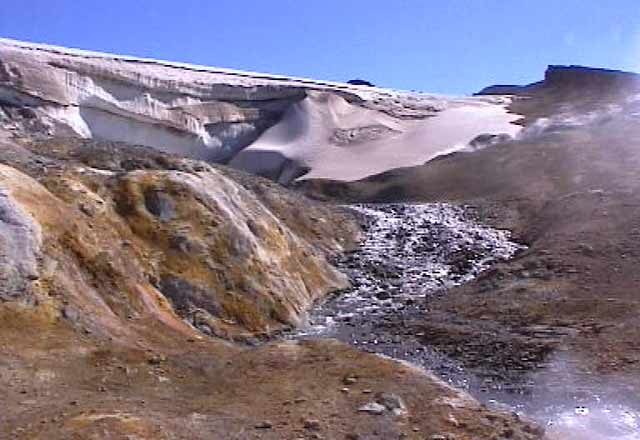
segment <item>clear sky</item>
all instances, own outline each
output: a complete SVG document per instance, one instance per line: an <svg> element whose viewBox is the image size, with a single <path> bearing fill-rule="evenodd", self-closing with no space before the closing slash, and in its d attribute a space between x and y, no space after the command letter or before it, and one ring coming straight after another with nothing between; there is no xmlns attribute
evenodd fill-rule
<svg viewBox="0 0 640 440"><path fill-rule="evenodd" d="M541 79L547 64L577 64L640 71L640 1L636 0L343 0L246 0L242 1L212 0L128 0L87 1L77 0L0 0L0 36L10 38L86 49L239 69L340 81L359 77L381 86L453 94L468 94L492 83L526 83Z"/></svg>

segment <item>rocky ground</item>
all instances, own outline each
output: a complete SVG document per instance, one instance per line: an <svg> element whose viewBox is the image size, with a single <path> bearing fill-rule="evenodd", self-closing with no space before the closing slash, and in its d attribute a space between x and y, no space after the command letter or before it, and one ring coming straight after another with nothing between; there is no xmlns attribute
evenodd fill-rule
<svg viewBox="0 0 640 440"><path fill-rule="evenodd" d="M562 338L586 353L591 368L612 372L634 369L638 364L633 310L637 309L635 264L637 254L638 182L635 170L640 158L635 147L639 139L635 124L620 115L595 127L581 127L548 133L539 138L500 145L488 150L443 158L421 167L397 171L362 182L335 186L332 190L343 191L343 198L354 200L376 200L449 201L472 203L486 223L512 230L516 240L528 245L528 249L509 262L498 265L479 279L457 289L433 306L426 324L438 338L435 326L437 321L450 333L457 329L462 340L473 330L466 325L471 322L491 334L517 336L518 329L540 326L546 328L538 337L544 344L551 339L543 335L566 334ZM455 177L455 184L443 182L446 176Z"/></svg>
<svg viewBox="0 0 640 440"><path fill-rule="evenodd" d="M360 237L358 222L347 210L311 201L265 180L229 170L128 145L71 139L38 140L3 136L0 156L2 276L5 280L0 295L0 393L5 397L0 419L0 437L15 439L124 438L165 439L499 439L542 439L542 429L510 412L493 411L421 369L357 350L333 340L262 342L303 319L305 310L327 293L346 287L346 278L327 262L346 250L353 249Z"/></svg>
<svg viewBox="0 0 640 440"><path fill-rule="evenodd" d="M640 432L640 408L631 382L611 381L592 372L582 370L575 352L562 344L572 331L559 327L553 328L537 325L518 329L518 336L496 332L490 321L485 326L450 315L448 328L439 321L425 323L424 315L431 316L433 306L447 300L454 286L462 286L474 278L485 281L493 275L491 268L498 264L505 265L514 254L527 252L526 247L508 241L508 234L476 223L471 206L465 210L445 204L384 204L354 206L367 215L366 236L361 247L339 259L336 264L351 276L352 286L312 310L308 324L292 336L303 340L334 337L367 352L378 353L420 365L493 407L510 407L539 420L557 438L605 439L614 438L635 439ZM562 272L553 263L538 266L528 265L534 276L553 277Z"/></svg>
<svg viewBox="0 0 640 440"><path fill-rule="evenodd" d="M347 99L350 107L406 121L443 115L439 99L282 78L266 78L151 62L100 57L4 43L0 66L0 81L6 86L0 104L0 394L6 396L0 416L0 437L23 439L115 438L176 439L357 439L498 440L505 439L638 440L640 429L640 352L638 274L640 219L639 83L634 75L580 68L550 68L543 82L509 90L515 97L472 101L501 108L507 101L523 129L514 136L482 134L464 148L416 167L395 169L356 182L305 180L295 185L318 202L263 179L194 159L224 160L251 143L314 89ZM329 135L333 146L353 158L366 153L366 142L391 132L341 125ZM345 209L337 203L394 203ZM401 360L410 360L434 370L440 377ZM99 139L145 143L153 149ZM412 138L420 151L426 132ZM314 304L308 327L300 328Z"/></svg>
<svg viewBox="0 0 640 440"><path fill-rule="evenodd" d="M469 281L498 261L504 261L525 247L508 240L509 232L496 230L477 224L463 208L445 204L382 204L378 205L354 205L350 207L366 217L364 230L366 237L358 248L336 258L334 264L349 276L352 287L334 294L332 299L321 304L311 312L308 324L293 334L298 338L334 337L366 351L380 353L398 359L402 359L436 372L454 385L468 388L471 375L448 356L443 356L423 343L424 332L416 331L413 327L428 309L431 299L447 294L449 289Z"/></svg>
<svg viewBox="0 0 640 440"><path fill-rule="evenodd" d="M636 319L640 310L637 269L640 244L637 237L640 182L638 176L640 134L638 130L637 80L633 77L602 78L601 72L580 71L578 79L551 71L546 81L532 86L513 102L519 113L531 114L520 137L497 143L489 148L441 157L422 166L395 170L357 182L308 181L300 185L313 197L355 202L451 202L472 205L483 223L513 231L513 239L528 246L513 259L497 264L474 280L430 301L427 312L410 326L412 334L423 334L423 343L458 361L467 370L493 373L486 377L489 390L505 376L515 376L526 388L515 390L530 394L531 411L544 411L535 402L546 401L552 405L596 408L604 402L638 409L640 350ZM635 425L631 438L637 438L639 425ZM613 438L600 433L593 438Z"/></svg>

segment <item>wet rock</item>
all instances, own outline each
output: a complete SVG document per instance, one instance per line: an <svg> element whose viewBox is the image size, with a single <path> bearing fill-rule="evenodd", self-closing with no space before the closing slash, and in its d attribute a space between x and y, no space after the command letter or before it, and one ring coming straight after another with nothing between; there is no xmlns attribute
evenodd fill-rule
<svg viewBox="0 0 640 440"><path fill-rule="evenodd" d="M421 321L428 306L428 298L441 294L442 290L470 281L497 260L507 258L521 247L508 240L508 234L476 223L467 217L463 209L447 204L405 205L390 204L386 205L359 205L355 208L368 216L365 240L359 249L336 261L336 265L348 273L352 282L351 288L313 310L310 317L310 326L297 333L306 337L310 335L334 337L357 346L361 349L415 362L429 368L448 372L449 364L439 355L423 348L430 342L420 330L409 327L412 320Z"/></svg>
<svg viewBox="0 0 640 440"><path fill-rule="evenodd" d="M381 415L385 413L386 407L383 405L376 402L370 402L358 408L358 411L370 414L377 415Z"/></svg>

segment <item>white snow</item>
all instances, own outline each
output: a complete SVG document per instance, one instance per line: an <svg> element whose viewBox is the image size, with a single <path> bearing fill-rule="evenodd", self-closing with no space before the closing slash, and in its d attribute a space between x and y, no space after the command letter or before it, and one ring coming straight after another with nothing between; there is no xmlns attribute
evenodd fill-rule
<svg viewBox="0 0 640 440"><path fill-rule="evenodd" d="M444 109L433 116L418 120L405 120L394 118L381 112L354 105L334 94L312 92L301 102L293 105L279 124L269 129L255 142L236 156L231 165L259 173L267 173L268 169L277 168L285 159L293 159L312 169L304 178L322 178L340 180L355 180L396 168L420 165L438 156L464 149L471 140L483 133L504 133L514 137L521 128L511 123L520 117L506 112L505 106L482 98L465 98L448 100ZM351 130L373 126L385 127L389 129L376 139L355 140L349 144L336 143L334 137L337 130ZM255 152L273 152L272 161L265 161L266 155L258 156Z"/></svg>
<svg viewBox="0 0 640 440"><path fill-rule="evenodd" d="M464 149L470 140L484 133L516 135L521 128L511 123L520 117L507 112L508 97L480 97L456 98L258 73L102 53L5 39L0 39L0 58L6 71L0 86L0 99L37 109L36 113L51 127L62 124L81 136L144 145L172 153L210 161L225 161L233 157L232 165L250 171L270 175L286 183L300 176L302 166L311 170L303 177L353 180L400 167L419 165L437 156ZM263 133L261 104L274 100L289 106L280 122Z"/></svg>

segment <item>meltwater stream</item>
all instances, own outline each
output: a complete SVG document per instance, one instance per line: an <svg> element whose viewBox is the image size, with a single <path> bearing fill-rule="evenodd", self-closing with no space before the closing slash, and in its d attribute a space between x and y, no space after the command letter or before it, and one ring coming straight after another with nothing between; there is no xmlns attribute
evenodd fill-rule
<svg viewBox="0 0 640 440"><path fill-rule="evenodd" d="M352 287L313 309L310 314L308 324L297 332L295 338L333 337L366 350L419 364L439 372L456 386L467 387L468 376L455 362L440 356L417 340L420 334L413 334L406 324L409 320L422 318L430 296L442 294L448 289L472 279L496 261L510 258L524 247L509 240L509 233L481 225L471 219L463 208L447 204L379 204L373 205L356 205L351 207L367 217L365 238L358 250L343 256L334 264L350 277Z"/></svg>
<svg viewBox="0 0 640 440"><path fill-rule="evenodd" d="M358 250L341 257L335 264L350 277L353 286L312 309L307 325L290 336L297 339L335 338L364 350L411 362L433 371L456 387L464 388L486 403L500 405L501 395L479 393L479 380L455 362L420 342L407 323L422 318L432 296L446 294L447 289L469 281L496 262L512 258L523 246L510 241L510 233L479 224L461 207L448 204L376 204L350 206L367 218L364 240ZM584 402L575 400L569 391L566 398L560 399L538 395L535 399L544 401L531 402L532 396L513 396L502 399L510 409L525 412L547 426L552 438L572 440L640 440L640 413L622 404L614 404L593 391ZM555 377L561 383L566 378Z"/></svg>

